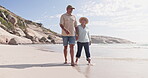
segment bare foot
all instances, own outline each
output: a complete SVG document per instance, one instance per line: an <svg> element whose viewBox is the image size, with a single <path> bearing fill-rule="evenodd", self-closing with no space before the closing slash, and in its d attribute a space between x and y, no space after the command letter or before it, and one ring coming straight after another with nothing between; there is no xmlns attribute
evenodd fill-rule
<svg viewBox="0 0 148 78"><path fill-rule="evenodd" d="M93 66L96 64L89 63L86 65Z"/></svg>
<svg viewBox="0 0 148 78"><path fill-rule="evenodd" d="M90 58L89 58L87 59L88 63L89 65L91 60Z"/></svg>
<svg viewBox="0 0 148 78"><path fill-rule="evenodd" d="M71 66L75 66L75 63L71 63Z"/></svg>
<svg viewBox="0 0 148 78"><path fill-rule="evenodd" d="M63 63L66 64L67 64L67 60L66 62Z"/></svg>
<svg viewBox="0 0 148 78"><path fill-rule="evenodd" d="M76 61L75 63L76 67L78 65Z"/></svg>

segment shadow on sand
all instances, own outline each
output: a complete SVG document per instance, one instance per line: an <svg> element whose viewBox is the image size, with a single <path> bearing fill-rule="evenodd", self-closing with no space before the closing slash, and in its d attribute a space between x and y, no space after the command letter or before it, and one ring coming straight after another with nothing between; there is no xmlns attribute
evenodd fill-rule
<svg viewBox="0 0 148 78"><path fill-rule="evenodd" d="M69 64L55 63L48 63L44 64L21 64L7 65L0 65L0 68L8 68L21 69L29 68L34 67L53 67L66 66L71 66Z"/></svg>

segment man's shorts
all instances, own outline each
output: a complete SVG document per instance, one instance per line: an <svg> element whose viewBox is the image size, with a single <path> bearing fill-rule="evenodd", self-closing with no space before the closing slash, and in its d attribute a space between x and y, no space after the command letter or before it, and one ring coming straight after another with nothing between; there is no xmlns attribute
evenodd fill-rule
<svg viewBox="0 0 148 78"><path fill-rule="evenodd" d="M70 45L71 44L75 44L76 38L75 40L75 36L62 36L63 40L63 46L67 46L69 44Z"/></svg>

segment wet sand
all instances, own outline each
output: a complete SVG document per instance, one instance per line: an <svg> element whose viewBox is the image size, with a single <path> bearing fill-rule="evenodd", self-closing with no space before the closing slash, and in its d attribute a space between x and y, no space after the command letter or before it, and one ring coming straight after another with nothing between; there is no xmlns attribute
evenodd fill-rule
<svg viewBox="0 0 148 78"><path fill-rule="evenodd" d="M148 61L146 60L129 60L123 59L125 60L115 59L103 59L105 58L101 59L103 58L99 59L95 59L94 57L93 62L95 62L95 65L94 66L90 66L86 65L86 62L84 62L85 60L86 59L82 58L79 65L75 67L77 71L83 74L85 74L83 75L87 78L148 78L148 73L147 75L148 69Z"/></svg>

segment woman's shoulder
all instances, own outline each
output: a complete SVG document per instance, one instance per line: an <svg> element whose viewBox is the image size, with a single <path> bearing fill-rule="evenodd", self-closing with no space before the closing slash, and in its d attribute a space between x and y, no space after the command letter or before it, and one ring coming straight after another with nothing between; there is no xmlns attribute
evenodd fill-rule
<svg viewBox="0 0 148 78"><path fill-rule="evenodd" d="M77 25L80 26L82 25Z"/></svg>
<svg viewBox="0 0 148 78"><path fill-rule="evenodd" d="M82 26L80 25L77 26L78 28Z"/></svg>

